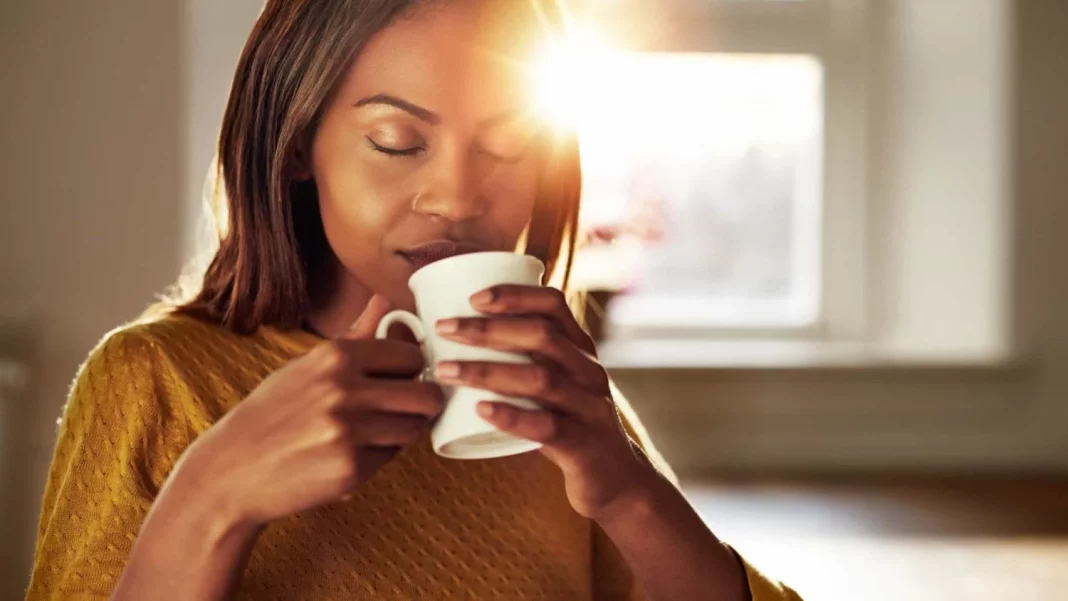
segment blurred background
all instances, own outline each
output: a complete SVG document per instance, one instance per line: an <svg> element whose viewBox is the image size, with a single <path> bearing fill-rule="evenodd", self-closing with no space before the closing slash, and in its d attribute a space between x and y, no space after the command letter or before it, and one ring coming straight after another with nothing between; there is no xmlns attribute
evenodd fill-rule
<svg viewBox="0 0 1068 601"><path fill-rule="evenodd" d="M1068 599L1068 213L1068 1L1052 0L677 0L656 2L588 1L575 9L586 27L545 76L546 97L583 98L567 106L582 135L587 185L577 279L596 293L602 356L711 526L762 568L795 586L807 599ZM106 331L136 316L177 274L196 246L203 187L234 64L261 0L97 0L91 3L3 0L0 4L0 374L0 599L20 599L29 571L43 481L67 389L80 362Z"/></svg>

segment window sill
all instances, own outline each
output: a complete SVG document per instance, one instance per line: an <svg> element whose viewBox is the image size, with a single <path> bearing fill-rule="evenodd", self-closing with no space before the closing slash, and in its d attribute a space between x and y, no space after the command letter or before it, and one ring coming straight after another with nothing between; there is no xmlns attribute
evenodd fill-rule
<svg viewBox="0 0 1068 601"><path fill-rule="evenodd" d="M1007 353L952 349L925 351L914 349L898 349L872 344L802 340L683 340L682 339L609 339L598 346L601 363L610 370L717 369L786 369L841 369L906 368L985 369L1010 367L1019 363Z"/></svg>

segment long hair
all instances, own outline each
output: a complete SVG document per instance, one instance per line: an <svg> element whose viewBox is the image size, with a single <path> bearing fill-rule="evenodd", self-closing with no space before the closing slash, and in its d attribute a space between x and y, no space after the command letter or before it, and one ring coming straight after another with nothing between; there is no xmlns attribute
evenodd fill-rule
<svg viewBox="0 0 1068 601"><path fill-rule="evenodd" d="M268 0L241 54L220 131L212 204L216 211L217 249L195 288L172 305L177 312L203 316L239 333L251 333L264 324L290 330L302 325L310 306L310 275L330 251L322 227L315 183L294 180L292 164L299 148L309 146L323 111L350 64L375 34L420 7L427 0ZM544 261L554 284L566 290L575 243L581 187L578 141L572 132L556 137L542 165L534 211L520 250ZM555 1L528 0L534 18L552 37L562 32L565 18Z"/></svg>

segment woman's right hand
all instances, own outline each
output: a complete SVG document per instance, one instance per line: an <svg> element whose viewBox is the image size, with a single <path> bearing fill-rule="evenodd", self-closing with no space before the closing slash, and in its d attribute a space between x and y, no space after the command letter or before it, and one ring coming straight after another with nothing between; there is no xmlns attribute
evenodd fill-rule
<svg viewBox="0 0 1068 601"><path fill-rule="evenodd" d="M390 305L379 296L374 297L346 338L324 343L267 377L247 398L190 446L178 467L199 491L208 491L212 502L228 515L234 526L260 527L271 520L344 499L403 448L421 439L443 407L442 392L437 385L414 380L424 367L424 358L416 344L394 340L374 340L374 331Z"/></svg>

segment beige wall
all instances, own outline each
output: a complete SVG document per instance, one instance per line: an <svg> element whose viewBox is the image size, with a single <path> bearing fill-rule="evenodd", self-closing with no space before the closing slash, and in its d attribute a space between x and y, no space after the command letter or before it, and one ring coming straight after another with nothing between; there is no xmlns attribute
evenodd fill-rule
<svg viewBox="0 0 1068 601"><path fill-rule="evenodd" d="M18 599L22 594L44 471L50 456L55 422L77 365L104 332L138 313L177 272L181 237L183 156L180 75L180 3L176 0L101 0L57 3L34 0L6 0L0 4L0 129L3 141L0 150L0 292L0 336L10 340L13 329L26 330L34 346L22 346L14 351L30 360L31 380L28 395L4 408L4 447L17 450L0 458L9 498L0 511L3 533L0 599Z"/></svg>

